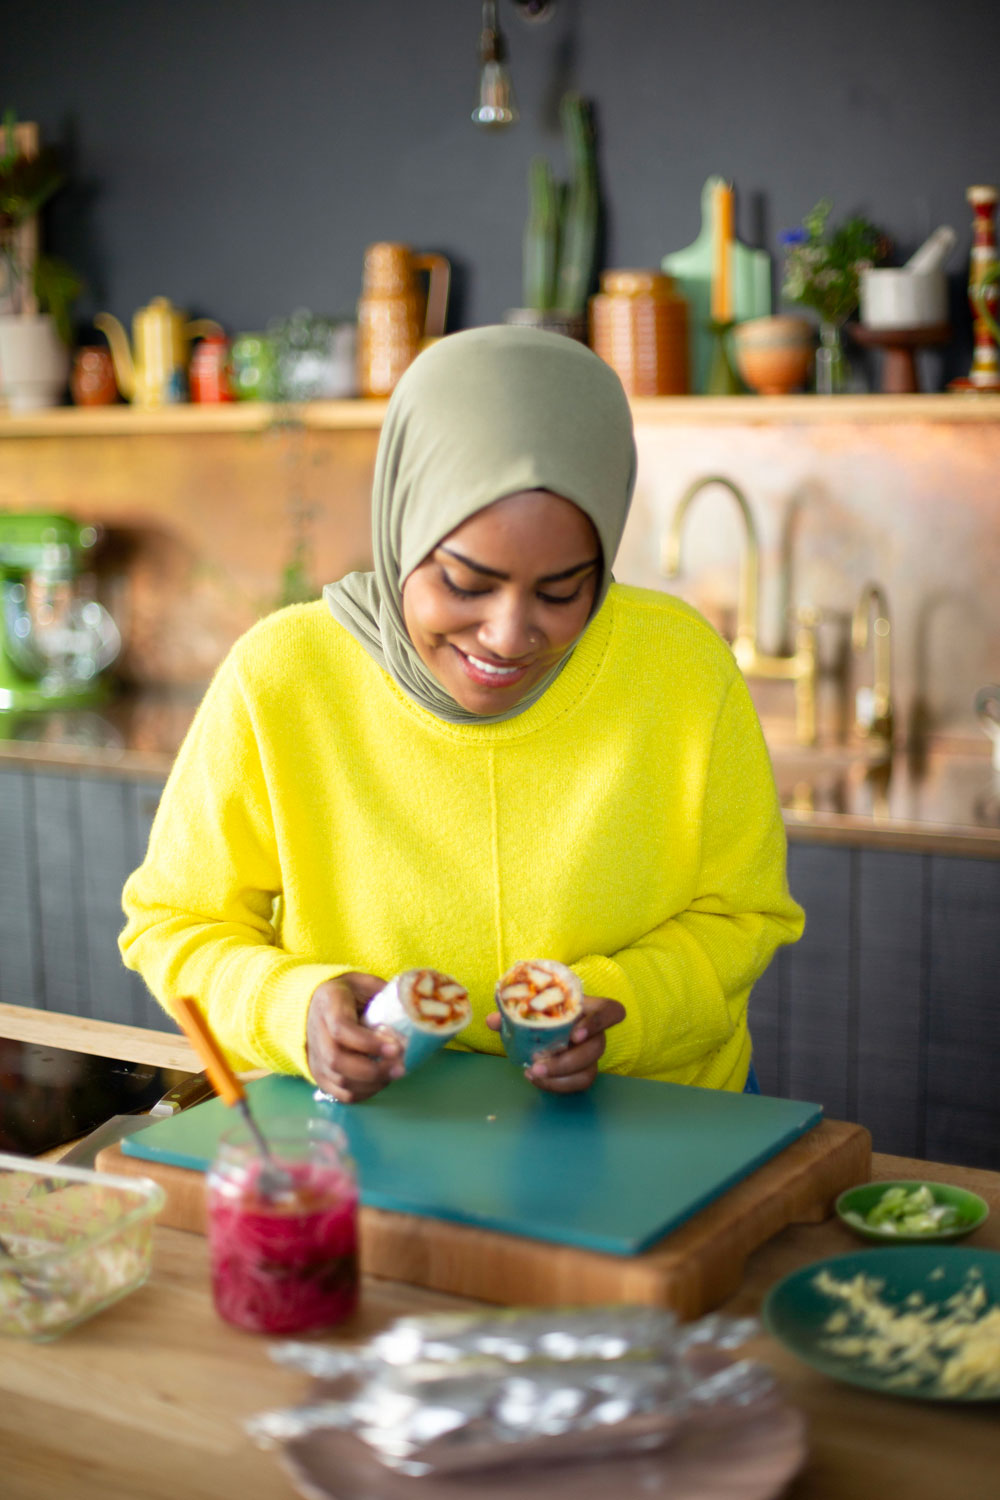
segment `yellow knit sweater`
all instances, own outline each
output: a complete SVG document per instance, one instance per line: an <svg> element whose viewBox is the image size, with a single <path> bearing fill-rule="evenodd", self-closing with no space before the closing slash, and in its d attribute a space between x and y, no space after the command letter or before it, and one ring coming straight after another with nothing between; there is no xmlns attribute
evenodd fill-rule
<svg viewBox="0 0 1000 1500"><path fill-rule="evenodd" d="M184 993L198 998L234 1064L306 1073L305 1029L309 999L319 982L353 969L385 976L426 964L453 974L469 988L475 1017L459 1041L475 1051L501 1052L500 1038L485 1025L497 977L518 958L560 959L578 972L586 993L621 1000L628 1017L609 1032L603 1069L728 1089L743 1088L751 1052L745 1016L749 991L779 946L800 936L804 916L786 889L784 835L770 765L749 695L727 647L699 615L672 596L615 585L552 688L525 713L497 724L452 725L411 702L320 603L291 607L264 620L239 641L214 678L173 768L154 824L146 859L125 885L121 953L161 1002Z"/></svg>

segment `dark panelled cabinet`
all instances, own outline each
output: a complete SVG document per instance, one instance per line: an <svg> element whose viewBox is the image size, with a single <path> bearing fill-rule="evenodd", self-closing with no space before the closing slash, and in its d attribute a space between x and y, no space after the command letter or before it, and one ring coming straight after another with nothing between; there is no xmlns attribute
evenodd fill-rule
<svg viewBox="0 0 1000 1500"><path fill-rule="evenodd" d="M764 1092L819 1101L831 1116L861 1121L872 1131L875 1150L942 1161L1000 1169L1000 861L793 843L789 850L789 884L808 914L805 935L797 945L781 950L752 993L750 1011L756 1065Z"/></svg>
<svg viewBox="0 0 1000 1500"><path fill-rule="evenodd" d="M121 889L127 876L141 862L163 783L71 772L59 773L20 766L0 769L0 1001L163 1030L174 1029L139 977L122 967L116 938L122 926Z"/></svg>
<svg viewBox="0 0 1000 1500"><path fill-rule="evenodd" d="M805 935L798 944L781 951L750 997L755 1066L764 1092L819 1102L831 1117L862 1121L880 1151L1000 1169L1000 861L795 842L789 848L789 885L808 913ZM132 779L13 766L0 772L0 1000L165 1030L171 1025L138 977L122 968L117 948L122 883L142 859L162 784Z"/></svg>

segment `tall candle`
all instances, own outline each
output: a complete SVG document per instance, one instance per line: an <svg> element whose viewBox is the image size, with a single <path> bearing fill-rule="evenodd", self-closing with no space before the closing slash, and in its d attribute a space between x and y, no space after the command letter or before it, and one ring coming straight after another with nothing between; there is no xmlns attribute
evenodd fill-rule
<svg viewBox="0 0 1000 1500"><path fill-rule="evenodd" d="M713 206L713 273L711 289L711 310L713 321L726 322L732 318L731 251L733 232L733 190L729 184L721 182L716 185Z"/></svg>

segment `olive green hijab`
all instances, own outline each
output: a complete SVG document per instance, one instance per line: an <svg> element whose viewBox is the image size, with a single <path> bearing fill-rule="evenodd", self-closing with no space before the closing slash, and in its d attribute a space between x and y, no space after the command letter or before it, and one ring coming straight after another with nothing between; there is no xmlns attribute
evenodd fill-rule
<svg viewBox="0 0 1000 1500"><path fill-rule="evenodd" d="M622 535L635 481L635 452L630 409L621 384L611 368L582 344L560 334L512 326L489 326L447 336L424 351L406 371L390 399L378 446L373 491L373 573L353 573L325 588L324 596L334 616L412 699L438 717L453 723L493 723L521 713L545 693L571 652L510 711L487 718L462 709L430 673L411 644L404 625L401 590L406 578L444 538L477 512L507 495L542 488L572 501L591 519L600 540L604 565L592 612L600 608L612 580L611 566Z"/></svg>

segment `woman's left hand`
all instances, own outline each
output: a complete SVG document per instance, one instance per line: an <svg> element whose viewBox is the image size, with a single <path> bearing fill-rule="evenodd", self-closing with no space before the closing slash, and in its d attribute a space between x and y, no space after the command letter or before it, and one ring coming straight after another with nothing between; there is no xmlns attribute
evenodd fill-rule
<svg viewBox="0 0 1000 1500"><path fill-rule="evenodd" d="M525 1076L539 1088L556 1093L568 1093L582 1091L590 1087L597 1076L599 1060L605 1051L607 1030L625 1019L625 1008L620 1002L606 998L583 996L584 1014L572 1032L569 1045L562 1050L537 1058L525 1072ZM495 1032L500 1030L499 1012L493 1012L487 1018L487 1023Z"/></svg>

